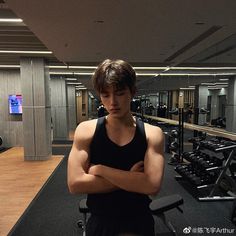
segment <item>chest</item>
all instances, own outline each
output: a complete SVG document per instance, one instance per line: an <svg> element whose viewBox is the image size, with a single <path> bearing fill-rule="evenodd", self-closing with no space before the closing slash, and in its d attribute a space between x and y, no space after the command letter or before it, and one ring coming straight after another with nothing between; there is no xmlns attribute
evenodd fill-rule
<svg viewBox="0 0 236 236"><path fill-rule="evenodd" d="M134 129L131 136L129 132L122 135L122 139L119 135L113 134L108 134L105 132L99 132L94 139L91 146L90 153L90 162L94 164L101 164L120 169L125 170L129 170L133 165L139 161L143 161L146 151L147 146L145 138L139 132Z"/></svg>
<svg viewBox="0 0 236 236"><path fill-rule="evenodd" d="M131 142L134 138L135 137L136 127L128 127L130 128L116 129L112 129L106 128L105 133L107 138L116 145L121 147L126 145Z"/></svg>

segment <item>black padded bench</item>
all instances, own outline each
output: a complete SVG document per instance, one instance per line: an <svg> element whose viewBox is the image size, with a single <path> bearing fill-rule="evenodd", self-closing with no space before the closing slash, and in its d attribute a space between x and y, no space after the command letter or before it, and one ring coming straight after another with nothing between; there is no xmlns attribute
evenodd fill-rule
<svg viewBox="0 0 236 236"><path fill-rule="evenodd" d="M182 197L181 196L177 194L173 194L173 195L166 196L156 199L155 199L151 202L149 206L153 215L159 217L172 233L173 235L177 235L176 231L171 222L166 220L165 216L165 212L170 210L176 208L182 213L183 213L182 209L180 207L184 202ZM83 220L79 220L77 223L79 227L83 229L83 235L85 236L86 227L87 215L89 212L89 210L86 203L87 199L86 198L79 201L79 211L83 214L84 218Z"/></svg>
<svg viewBox="0 0 236 236"><path fill-rule="evenodd" d="M78 227L83 229L83 236L85 236L86 229L87 215L89 212L89 208L88 208L86 203L87 201L87 199L85 198L79 201L79 210L81 214L82 212L83 216L83 220L79 220L77 223Z"/></svg>
<svg viewBox="0 0 236 236"><path fill-rule="evenodd" d="M183 212L183 211L180 207L184 202L182 197L181 196L177 194L172 194L174 195L165 196L154 200L150 203L149 208L150 208L153 215L156 216L162 220L163 222L173 234L173 235L177 235L177 233L174 227L170 221L167 221L164 213L175 208L177 208L182 214Z"/></svg>

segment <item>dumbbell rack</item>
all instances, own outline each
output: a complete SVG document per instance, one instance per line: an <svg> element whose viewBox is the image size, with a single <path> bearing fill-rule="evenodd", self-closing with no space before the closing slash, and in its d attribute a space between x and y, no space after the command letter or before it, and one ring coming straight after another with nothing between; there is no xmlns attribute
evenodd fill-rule
<svg viewBox="0 0 236 236"><path fill-rule="evenodd" d="M184 137L184 115L183 108L179 108L178 111L179 120L178 123L178 131L177 129L178 135L174 137L173 137L170 135L177 143L178 147L177 146L177 150L172 151L173 154L176 154L177 158L176 159L177 162L174 164L179 164L183 162L183 155L182 157L184 147L183 143ZM171 165L173 165L172 163Z"/></svg>
<svg viewBox="0 0 236 236"><path fill-rule="evenodd" d="M227 155L225 159L226 159L220 172L214 184L208 185L198 186L197 188L199 189L208 187L212 187L212 188L209 195L210 196L202 197L197 198L201 201L223 200L232 200L236 198L232 196L219 196L215 195L220 186L220 184L222 180L226 174L227 169L228 169L231 162L233 158L236 153L236 144L231 145L227 146L213 149L207 149L216 153L229 151L228 152L230 153L225 155ZM205 146L204 148L206 148Z"/></svg>
<svg viewBox="0 0 236 236"><path fill-rule="evenodd" d="M205 146L200 148L201 149L206 149L215 153L223 153L225 161L224 161L222 166L220 168L220 172L219 173L214 183L212 184L206 184L198 186L196 186L197 190L207 189L206 188L210 189L208 196L202 197L198 197L196 198L200 201L206 201L225 200L231 200L236 199L234 196L218 196L217 193L218 189L219 191L220 184L223 179L226 175L226 172L229 167L231 162L233 158L236 154L236 142L235 145L232 141L232 145L223 146L222 144L221 146L214 148ZM184 178L181 176L176 176L176 180L180 180ZM208 171L212 170L216 167L206 169Z"/></svg>

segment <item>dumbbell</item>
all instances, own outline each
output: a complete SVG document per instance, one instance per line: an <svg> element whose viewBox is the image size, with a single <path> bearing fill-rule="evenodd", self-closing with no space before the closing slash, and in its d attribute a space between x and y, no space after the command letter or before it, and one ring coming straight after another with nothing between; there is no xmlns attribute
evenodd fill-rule
<svg viewBox="0 0 236 236"><path fill-rule="evenodd" d="M206 172L198 172L200 173L196 173L196 177L195 177L190 181L194 184L198 186L201 185L210 184L214 183L216 179L214 178L218 176L214 175L210 175Z"/></svg>
<svg viewBox="0 0 236 236"><path fill-rule="evenodd" d="M169 149L172 151L177 151L179 147L179 144L175 141L173 142L171 142Z"/></svg>
<svg viewBox="0 0 236 236"><path fill-rule="evenodd" d="M193 138L189 138L188 141L189 142L194 144L198 144L202 139L199 137L191 137Z"/></svg>
<svg viewBox="0 0 236 236"><path fill-rule="evenodd" d="M188 170L190 171L186 171L184 174L184 178L185 176L187 180L194 185L197 185L198 186L202 184L201 178L198 173L197 174L195 170Z"/></svg>
<svg viewBox="0 0 236 236"><path fill-rule="evenodd" d="M185 153L183 156L183 158L190 162L193 162L195 159L199 154L194 152L188 152L190 153Z"/></svg>
<svg viewBox="0 0 236 236"><path fill-rule="evenodd" d="M190 165L188 166L182 166L180 165L175 167L176 172L186 179L194 185L198 186L202 184L201 178L198 176L196 174L192 169Z"/></svg>
<svg viewBox="0 0 236 236"><path fill-rule="evenodd" d="M199 159L204 159L200 156L202 155L192 155L191 157L190 155L192 165L193 165L195 168L198 164Z"/></svg>
<svg viewBox="0 0 236 236"><path fill-rule="evenodd" d="M182 176L185 176L185 173L189 171L188 168L190 168L186 165L178 165L175 167L175 171Z"/></svg>
<svg viewBox="0 0 236 236"><path fill-rule="evenodd" d="M170 137L177 138L178 138L179 134L180 133L176 130L171 130L170 135L172 136Z"/></svg>
<svg viewBox="0 0 236 236"><path fill-rule="evenodd" d="M222 140L222 144L226 145L224 146L228 146L235 145L236 143L236 142L229 141L225 140Z"/></svg>
<svg viewBox="0 0 236 236"><path fill-rule="evenodd" d="M200 177L196 175L192 175L189 179L189 180L192 184L197 186L202 185L202 181Z"/></svg>
<svg viewBox="0 0 236 236"><path fill-rule="evenodd" d="M219 176L220 172L220 170L219 169L215 169L215 170L208 171L207 174L209 179L209 183L215 183L215 182Z"/></svg>
<svg viewBox="0 0 236 236"><path fill-rule="evenodd" d="M199 165L203 166L201 167L205 169L214 167L218 167L222 166L223 160L220 160L220 159L216 157L214 158L215 159L211 158L207 160L199 161Z"/></svg>

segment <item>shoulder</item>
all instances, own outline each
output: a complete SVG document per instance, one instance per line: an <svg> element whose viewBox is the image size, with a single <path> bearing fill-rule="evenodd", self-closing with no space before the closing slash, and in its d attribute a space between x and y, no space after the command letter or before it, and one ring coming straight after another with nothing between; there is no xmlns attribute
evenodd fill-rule
<svg viewBox="0 0 236 236"><path fill-rule="evenodd" d="M158 126L154 126L147 123L144 123L144 125L146 136L148 141L157 141L158 143L163 141L164 137L163 131Z"/></svg>
<svg viewBox="0 0 236 236"><path fill-rule="evenodd" d="M97 119L92 119L94 120L90 120L82 122L78 125L75 131L74 140L75 141L90 141L92 138L95 132L97 121Z"/></svg>

